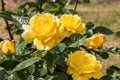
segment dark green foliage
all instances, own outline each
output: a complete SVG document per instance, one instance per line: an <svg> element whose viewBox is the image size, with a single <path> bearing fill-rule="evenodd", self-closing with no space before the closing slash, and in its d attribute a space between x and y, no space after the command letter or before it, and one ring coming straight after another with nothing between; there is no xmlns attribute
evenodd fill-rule
<svg viewBox="0 0 120 80"><path fill-rule="evenodd" d="M94 23L93 22L89 22L87 23L86 24L87 30L92 29L94 27Z"/></svg>
<svg viewBox="0 0 120 80"><path fill-rule="evenodd" d="M114 34L112 33L114 32L109 29L103 26L99 26L94 29L94 33L96 33L98 32L108 35Z"/></svg>
<svg viewBox="0 0 120 80"><path fill-rule="evenodd" d="M117 31L116 34L116 36L120 37L120 31Z"/></svg>

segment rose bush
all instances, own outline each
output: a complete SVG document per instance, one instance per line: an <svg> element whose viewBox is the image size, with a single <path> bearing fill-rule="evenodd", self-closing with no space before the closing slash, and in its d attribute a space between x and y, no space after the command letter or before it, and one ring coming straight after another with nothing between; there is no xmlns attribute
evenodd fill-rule
<svg viewBox="0 0 120 80"><path fill-rule="evenodd" d="M75 10L68 9L67 10L65 6L68 4L69 0L36 0L36 2L27 2L23 3L18 7L18 11L16 13L14 12L6 11L0 12L0 17L4 18L6 23L6 26L10 36L10 39L4 39L0 38L0 67L2 67L0 70L0 80L118 80L120 79L119 75L115 74L120 71L120 68L113 65L107 68L106 73L103 73L102 63L96 58L100 57L104 59L105 59L109 58L109 54L111 53L120 54L120 48L111 47L109 48L104 45L105 33L106 32L110 32L110 30L106 28L100 27L94 27L94 24L91 22L86 23L86 24L82 22L81 18ZM20 39L14 40L12 39L14 38L12 32L20 37ZM2 0L2 6L4 9L4 1ZM76 5L77 7L77 2Z"/></svg>

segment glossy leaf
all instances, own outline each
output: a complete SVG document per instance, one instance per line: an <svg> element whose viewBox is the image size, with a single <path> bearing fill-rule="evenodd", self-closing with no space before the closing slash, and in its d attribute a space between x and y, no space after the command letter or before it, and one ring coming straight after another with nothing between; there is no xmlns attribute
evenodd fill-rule
<svg viewBox="0 0 120 80"><path fill-rule="evenodd" d="M64 43L59 43L52 49L59 53L64 51L64 50L66 46Z"/></svg>
<svg viewBox="0 0 120 80"><path fill-rule="evenodd" d="M46 62L48 68L51 73L54 71L56 60L57 56L56 58L55 54L53 54L49 52L45 55L45 57L44 58Z"/></svg>
<svg viewBox="0 0 120 80"><path fill-rule="evenodd" d="M68 78L70 77L66 74L64 73L58 73L54 74L57 75L52 79L55 80L72 80L72 78Z"/></svg>
<svg viewBox="0 0 120 80"><path fill-rule="evenodd" d="M0 64L0 66L4 68L6 70L13 70L11 69L15 68L16 65L20 63L19 62L15 60L4 60L6 61L2 61Z"/></svg>
<svg viewBox="0 0 120 80"><path fill-rule="evenodd" d="M93 22L89 22L87 23L86 24L87 30L88 30L94 27L94 23Z"/></svg>
<svg viewBox="0 0 120 80"><path fill-rule="evenodd" d="M46 75L48 76L44 79L47 80L54 80L52 79L57 76L53 75Z"/></svg>
<svg viewBox="0 0 120 80"><path fill-rule="evenodd" d="M47 65L45 61L42 66L43 67L38 70L40 74L40 76L43 76L47 74Z"/></svg>
<svg viewBox="0 0 120 80"><path fill-rule="evenodd" d="M29 74L30 72L31 76L35 71L35 69L36 69L34 64L28 67Z"/></svg>
<svg viewBox="0 0 120 80"><path fill-rule="evenodd" d="M104 52L99 54L103 59L105 59L109 58L109 54L107 52Z"/></svg>
<svg viewBox="0 0 120 80"><path fill-rule="evenodd" d="M16 49L15 47L16 54L14 55L19 56L25 56L31 54L36 50L32 49L34 48L28 47L26 42L22 42L15 44ZM18 47L18 45L19 45L19 46Z"/></svg>
<svg viewBox="0 0 120 80"><path fill-rule="evenodd" d="M79 14L77 12L71 9L69 9L63 8L62 10L63 14Z"/></svg>
<svg viewBox="0 0 120 80"><path fill-rule="evenodd" d="M13 19L11 15L12 14L10 14L6 12L1 12L0 15L0 17L4 18L6 20L13 21Z"/></svg>
<svg viewBox="0 0 120 80"><path fill-rule="evenodd" d="M0 80L4 80L5 78L6 73L5 70L0 70Z"/></svg>
<svg viewBox="0 0 120 80"><path fill-rule="evenodd" d="M63 6L66 6L64 5L69 4L70 0L56 0L56 2Z"/></svg>
<svg viewBox="0 0 120 80"><path fill-rule="evenodd" d="M63 54L63 53L59 55L57 59L56 65L56 69L59 71L64 72L66 72L68 67L67 66L65 60L65 56Z"/></svg>
<svg viewBox="0 0 120 80"><path fill-rule="evenodd" d="M38 57L33 57L31 58L30 58L26 60L25 60L20 63L14 68L12 72L18 71L26 68L32 65L40 60L40 58Z"/></svg>
<svg viewBox="0 0 120 80"><path fill-rule="evenodd" d="M82 38L83 36L81 34L75 33L71 35L69 36L71 37L69 37L72 42L74 42Z"/></svg>
<svg viewBox="0 0 120 80"><path fill-rule="evenodd" d="M17 17L16 20L21 24L29 24L29 18L27 17Z"/></svg>
<svg viewBox="0 0 120 80"><path fill-rule="evenodd" d="M17 74L11 74L8 78L7 80L21 80L18 76Z"/></svg>
<svg viewBox="0 0 120 80"><path fill-rule="evenodd" d="M28 80L34 80L34 76L33 75L29 75L27 79Z"/></svg>
<svg viewBox="0 0 120 80"><path fill-rule="evenodd" d="M47 3L44 8L44 12L47 12L52 13L57 15L58 14L62 13L61 10L62 6L60 4L56 3Z"/></svg>
<svg viewBox="0 0 120 80"><path fill-rule="evenodd" d="M99 32L103 34L109 35L113 34L113 31L109 29L104 26L99 26L94 29L94 33L98 33Z"/></svg>
<svg viewBox="0 0 120 80"><path fill-rule="evenodd" d="M86 36L85 36L81 38L75 42L70 44L68 47L78 47L83 44L86 38Z"/></svg>
<svg viewBox="0 0 120 80"><path fill-rule="evenodd" d="M110 47L108 51L115 54L120 54L120 48L115 47L111 47L111 49Z"/></svg>

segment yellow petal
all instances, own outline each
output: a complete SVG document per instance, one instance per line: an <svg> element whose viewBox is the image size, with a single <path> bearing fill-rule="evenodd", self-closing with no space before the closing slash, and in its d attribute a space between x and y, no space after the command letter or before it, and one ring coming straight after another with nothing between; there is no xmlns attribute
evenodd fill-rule
<svg viewBox="0 0 120 80"><path fill-rule="evenodd" d="M22 27L25 31L26 30L30 29L30 26L28 25L22 25Z"/></svg>
<svg viewBox="0 0 120 80"><path fill-rule="evenodd" d="M79 33L82 33L86 31L86 27L84 23L79 23L78 28L75 30Z"/></svg>
<svg viewBox="0 0 120 80"><path fill-rule="evenodd" d="M89 80L89 79L86 75L82 74L80 75L77 73L73 73L72 78L73 76L73 80Z"/></svg>
<svg viewBox="0 0 120 80"><path fill-rule="evenodd" d="M35 36L34 33L30 30L26 30L22 35L23 38L28 42L32 42Z"/></svg>
<svg viewBox="0 0 120 80"><path fill-rule="evenodd" d="M44 46L42 42L42 41L37 38L35 38L33 42L33 43L36 47L38 50L44 50Z"/></svg>
<svg viewBox="0 0 120 80"><path fill-rule="evenodd" d="M15 51L14 46L14 40L13 40L8 43L9 47L9 50L11 54L14 54L14 49Z"/></svg>
<svg viewBox="0 0 120 80"><path fill-rule="evenodd" d="M65 30L64 25L63 27L62 25L58 27L56 33L55 32L55 37L60 39L64 37L65 37L66 32L66 28Z"/></svg>
<svg viewBox="0 0 120 80"><path fill-rule="evenodd" d="M94 68L95 72L100 72L102 68L102 66L98 60Z"/></svg>
<svg viewBox="0 0 120 80"><path fill-rule="evenodd" d="M46 42L43 43L45 47L45 50L49 50L50 49L54 46L56 42L54 38L52 38Z"/></svg>

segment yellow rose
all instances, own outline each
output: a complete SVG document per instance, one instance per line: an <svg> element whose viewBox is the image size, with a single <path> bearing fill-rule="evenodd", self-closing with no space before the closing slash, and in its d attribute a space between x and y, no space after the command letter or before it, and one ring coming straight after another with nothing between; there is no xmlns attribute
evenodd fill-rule
<svg viewBox="0 0 120 80"><path fill-rule="evenodd" d="M99 33L97 33L95 34L89 38L86 39L86 43L90 46L96 48L98 48L102 46L104 39L104 35Z"/></svg>
<svg viewBox="0 0 120 80"><path fill-rule="evenodd" d="M33 44L38 48L36 49L43 50L47 50L51 48L57 43L58 43L63 36L64 34L64 28L62 28L59 26L59 22L57 17L49 13L43 14L38 13L34 15L33 15L30 20L29 25L23 25L23 29L26 31L22 34L22 36L26 41L31 42L33 41Z"/></svg>
<svg viewBox="0 0 120 80"><path fill-rule="evenodd" d="M86 31L86 28L84 23L82 23L81 18L77 15L67 14L63 14L65 15L62 15L60 19L60 23L69 31L71 32L69 33L76 33L74 32L82 33Z"/></svg>
<svg viewBox="0 0 120 80"><path fill-rule="evenodd" d="M68 67L67 73L72 75L73 80L88 80L93 77L93 78L98 79L100 79L102 76L101 69L102 67L99 61L97 61L95 56L84 51L76 51L76 52L69 54L67 59L66 60Z"/></svg>
<svg viewBox="0 0 120 80"><path fill-rule="evenodd" d="M3 54L7 55L9 50L10 54L14 54L15 50L14 52L14 41L12 40L13 41L5 40L1 42L0 43L0 48Z"/></svg>

